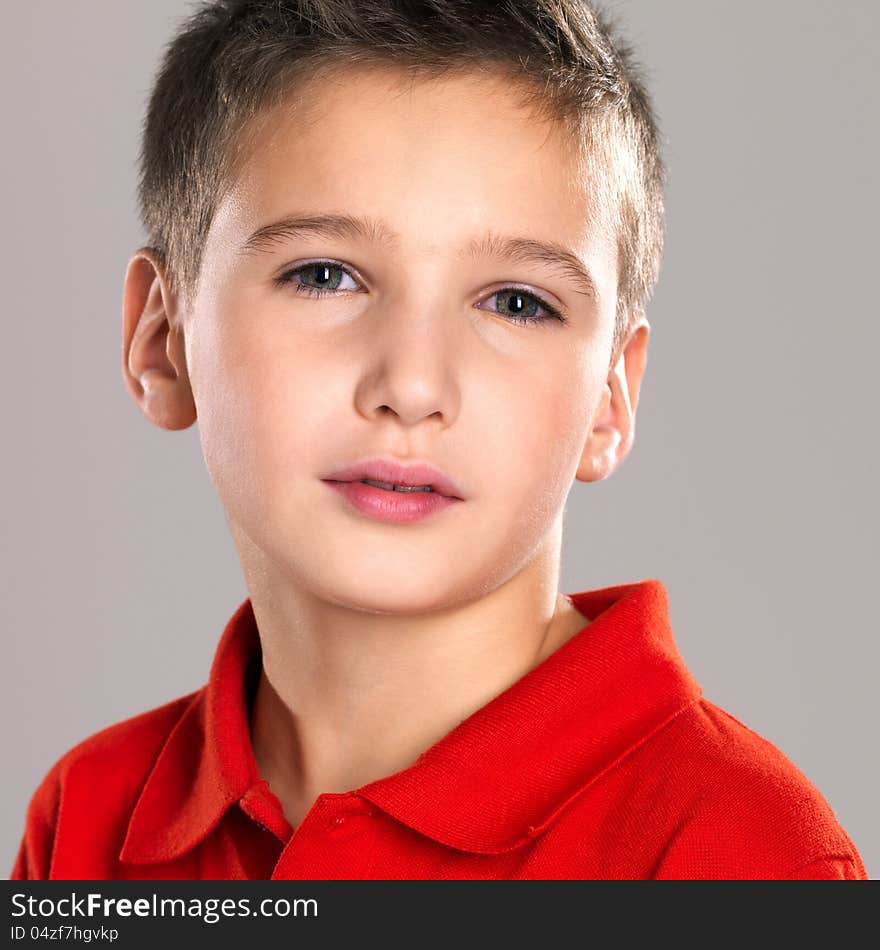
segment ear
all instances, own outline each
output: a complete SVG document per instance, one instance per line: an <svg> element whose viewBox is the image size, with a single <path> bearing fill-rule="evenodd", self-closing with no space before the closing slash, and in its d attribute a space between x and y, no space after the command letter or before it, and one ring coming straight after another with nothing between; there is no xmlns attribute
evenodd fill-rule
<svg viewBox="0 0 880 950"><path fill-rule="evenodd" d="M620 465L630 450L635 434L635 415L647 360L647 352L650 326L643 316L634 326L620 347L620 353L611 367L593 423L588 436L576 476L578 480L590 482L604 480Z"/></svg>
<svg viewBox="0 0 880 950"><path fill-rule="evenodd" d="M145 416L157 426L171 430L188 428L196 420L196 410L186 363L183 325L176 318L177 301L165 278L163 260L152 248L141 248L130 259L125 276L123 300L122 355L123 377L127 388Z"/></svg>

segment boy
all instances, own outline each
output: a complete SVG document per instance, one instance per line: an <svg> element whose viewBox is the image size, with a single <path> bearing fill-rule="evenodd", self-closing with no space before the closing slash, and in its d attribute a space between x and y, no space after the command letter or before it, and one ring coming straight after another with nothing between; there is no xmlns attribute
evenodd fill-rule
<svg viewBox="0 0 880 950"><path fill-rule="evenodd" d="M123 373L130 392L151 422L172 430L198 423L206 464L225 507L250 594L226 624L205 689L103 730L62 756L33 797L13 878L865 878L860 856L821 795L782 753L703 697L674 646L664 585L654 579L568 595L557 591L563 512L572 483L606 479L629 453L650 333L644 310L657 276L662 242L662 168L652 107L627 52L583 0L496 3L357 0L220 0L201 6L171 44L151 99L143 140L141 205L151 241L129 261L123 301Z"/></svg>

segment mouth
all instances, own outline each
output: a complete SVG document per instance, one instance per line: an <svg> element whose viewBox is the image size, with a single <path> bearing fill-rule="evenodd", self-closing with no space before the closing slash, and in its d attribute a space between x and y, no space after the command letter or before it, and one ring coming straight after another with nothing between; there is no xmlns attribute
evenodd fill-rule
<svg viewBox="0 0 880 950"><path fill-rule="evenodd" d="M384 492L413 495L426 494L440 495L455 500L464 500L464 493L443 471L427 462L414 462L404 463L390 457L362 461L323 476L323 480L332 483L359 483Z"/></svg>
<svg viewBox="0 0 880 950"><path fill-rule="evenodd" d="M433 492L436 490L429 485L417 486L411 486L400 484L388 483L377 480L365 479L360 479L359 483L373 486L387 491L410 492Z"/></svg>
<svg viewBox="0 0 880 950"><path fill-rule="evenodd" d="M458 505L461 499L440 493L428 485L407 485L396 483L387 483L374 479L340 480L324 479L325 484L343 496L349 510L377 521L401 524L412 524L436 516L440 512Z"/></svg>

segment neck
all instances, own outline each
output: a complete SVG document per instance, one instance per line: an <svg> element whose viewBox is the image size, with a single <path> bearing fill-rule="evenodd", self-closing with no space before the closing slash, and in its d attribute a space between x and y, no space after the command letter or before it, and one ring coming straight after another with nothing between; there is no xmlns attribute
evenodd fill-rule
<svg viewBox="0 0 880 950"><path fill-rule="evenodd" d="M373 613L330 602L285 580L239 533L238 544L263 650L263 668L251 710L252 743L259 771L282 803L287 819L296 826L319 794L349 791L406 768L434 743L545 659L588 622L558 590L558 553L547 549L525 569L489 593L423 613Z"/></svg>

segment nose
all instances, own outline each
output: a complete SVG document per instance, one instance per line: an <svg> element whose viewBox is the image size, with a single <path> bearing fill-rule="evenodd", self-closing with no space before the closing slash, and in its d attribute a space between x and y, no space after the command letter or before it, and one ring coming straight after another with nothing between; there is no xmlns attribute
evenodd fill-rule
<svg viewBox="0 0 880 950"><path fill-rule="evenodd" d="M369 323L370 338L362 341L359 376L355 400L359 413L370 419L380 414L393 412L404 426L414 426L426 418L436 417L446 427L452 424L459 409L459 358L456 336L460 339L462 328L443 304L425 305L423 296L419 306L401 301L396 305L387 302Z"/></svg>

